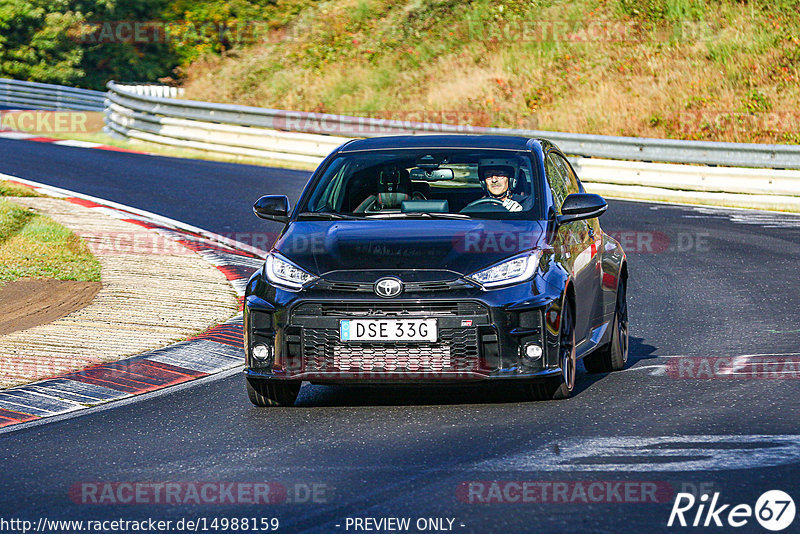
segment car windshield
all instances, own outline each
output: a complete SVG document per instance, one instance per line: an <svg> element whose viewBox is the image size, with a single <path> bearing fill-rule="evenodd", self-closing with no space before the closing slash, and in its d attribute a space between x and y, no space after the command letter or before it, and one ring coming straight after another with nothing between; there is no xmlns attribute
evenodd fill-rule
<svg viewBox="0 0 800 534"><path fill-rule="evenodd" d="M298 209L299 218L337 219L362 218L420 218L443 219L478 218L507 219L531 219L538 208L538 188L529 153L503 150L476 150L472 149L430 150L385 150L342 154L332 160Z"/></svg>

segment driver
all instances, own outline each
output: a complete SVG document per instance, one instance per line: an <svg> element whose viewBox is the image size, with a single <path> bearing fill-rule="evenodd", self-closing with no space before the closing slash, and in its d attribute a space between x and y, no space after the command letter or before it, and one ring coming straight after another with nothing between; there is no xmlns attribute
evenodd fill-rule
<svg viewBox="0 0 800 534"><path fill-rule="evenodd" d="M478 169L479 178L482 186L486 194L483 198L492 198L502 202L502 205L510 212L522 211L522 205L523 197L512 193L511 191L516 184L516 174L514 166L503 164L498 164L502 162L488 162L484 165L482 161Z"/></svg>

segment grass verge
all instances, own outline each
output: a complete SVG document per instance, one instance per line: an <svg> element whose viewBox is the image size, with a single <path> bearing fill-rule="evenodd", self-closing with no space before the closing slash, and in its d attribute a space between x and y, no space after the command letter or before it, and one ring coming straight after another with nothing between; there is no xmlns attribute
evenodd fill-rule
<svg viewBox="0 0 800 534"><path fill-rule="evenodd" d="M345 0L308 4L278 32L249 47L233 48L222 57L209 55L184 68L186 98L284 109L465 124L598 134L761 143L800 143L800 112L800 13L797 0L573 0Z"/></svg>
<svg viewBox="0 0 800 534"><path fill-rule="evenodd" d="M0 181L0 197L4 196L11 197L39 197L43 196L30 188L5 181Z"/></svg>
<svg viewBox="0 0 800 534"><path fill-rule="evenodd" d="M100 281L100 265L80 238L68 229L49 218L26 209L8 200L0 199L0 287L7 282L23 278L48 278L62 280L91 281ZM0 181L0 187L7 185Z"/></svg>

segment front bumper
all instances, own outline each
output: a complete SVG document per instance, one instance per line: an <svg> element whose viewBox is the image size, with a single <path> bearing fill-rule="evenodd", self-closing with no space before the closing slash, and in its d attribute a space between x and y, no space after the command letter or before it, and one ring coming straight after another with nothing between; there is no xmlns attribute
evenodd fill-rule
<svg viewBox="0 0 800 534"><path fill-rule="evenodd" d="M488 291L475 287L466 287L455 290L409 293L393 299L382 299L373 295L314 289L294 293L277 289L255 274L248 287L244 308L246 375L256 379L304 380L320 383L391 383L398 384L471 382L490 380L535 380L559 375L557 315L562 297L540 279L503 289ZM342 342L339 337L339 322L343 319L395 319L436 318L439 336L437 342ZM253 347L259 344L268 345L271 357L265 361L253 358ZM542 347L542 355L534 360L525 356L525 347L532 344Z"/></svg>

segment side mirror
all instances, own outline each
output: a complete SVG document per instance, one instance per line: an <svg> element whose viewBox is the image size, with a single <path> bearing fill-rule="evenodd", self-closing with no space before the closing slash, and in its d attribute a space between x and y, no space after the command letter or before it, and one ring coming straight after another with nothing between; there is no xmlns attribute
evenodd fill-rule
<svg viewBox="0 0 800 534"><path fill-rule="evenodd" d="M603 214L606 210L608 206L606 201L600 196L595 194L581 193L574 193L567 196L562 205L561 210L561 214L556 218L559 225L575 221L589 219L597 217Z"/></svg>
<svg viewBox="0 0 800 534"><path fill-rule="evenodd" d="M260 197L253 206L253 210L256 216L262 219L278 221L284 223L288 222L289 204L288 197L283 195L268 195Z"/></svg>

